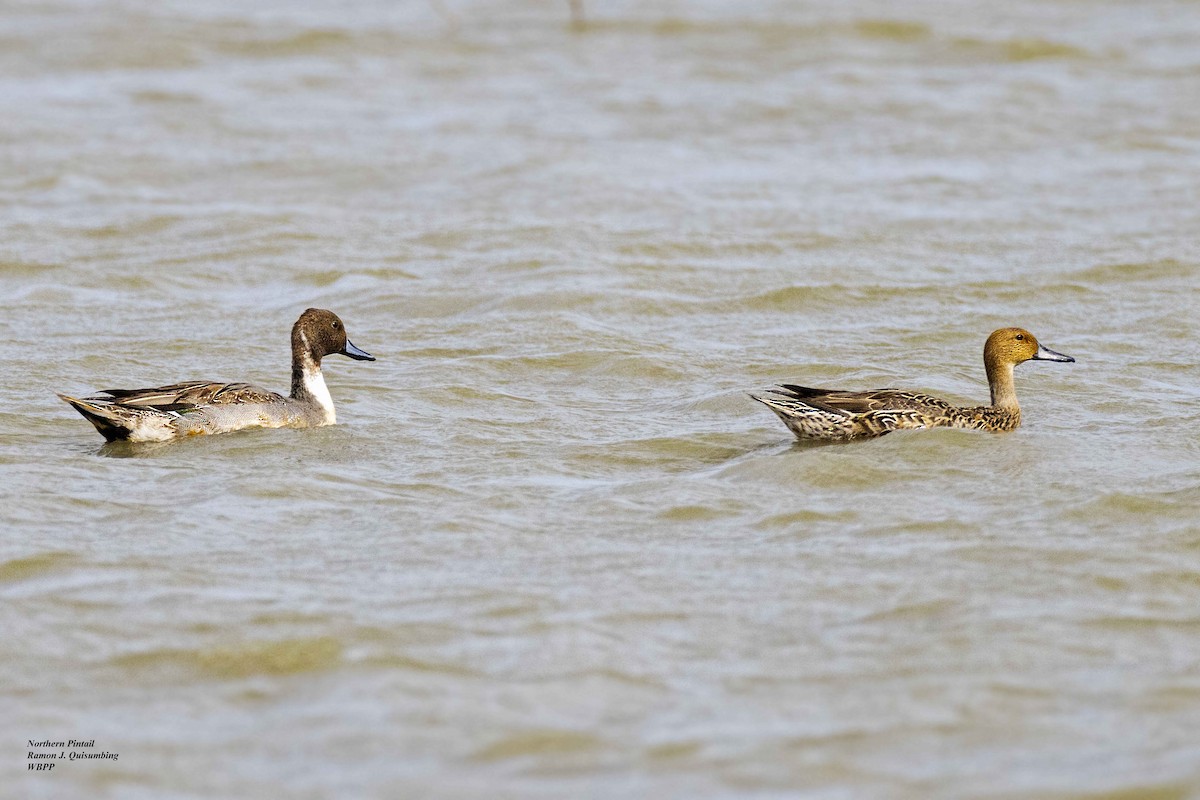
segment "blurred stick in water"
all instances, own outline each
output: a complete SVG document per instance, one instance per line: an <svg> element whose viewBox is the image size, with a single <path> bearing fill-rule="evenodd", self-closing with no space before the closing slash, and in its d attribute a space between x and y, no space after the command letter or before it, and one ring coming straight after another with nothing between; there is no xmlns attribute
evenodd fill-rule
<svg viewBox="0 0 1200 800"><path fill-rule="evenodd" d="M571 26L574 28L582 28L585 24L585 20L583 0L568 0L571 18Z"/></svg>

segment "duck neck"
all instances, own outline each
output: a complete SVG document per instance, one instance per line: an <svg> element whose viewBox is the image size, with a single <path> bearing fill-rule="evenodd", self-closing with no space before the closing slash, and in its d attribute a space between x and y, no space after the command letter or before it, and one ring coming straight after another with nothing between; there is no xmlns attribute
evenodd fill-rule
<svg viewBox="0 0 1200 800"><path fill-rule="evenodd" d="M293 357L291 390L290 395L292 399L304 402L314 403L322 409L329 424L336 422L336 414L332 399L323 377L319 362L306 353L301 353Z"/></svg>
<svg viewBox="0 0 1200 800"><path fill-rule="evenodd" d="M987 375L991 393L992 407L1014 410L1020 410L1016 394L1013 374L1014 364L1006 362L988 362L987 367Z"/></svg>
<svg viewBox="0 0 1200 800"><path fill-rule="evenodd" d="M315 403L325 411L325 416L332 424L337 418L334 409L334 399L330 396L329 387L325 385L325 377L320 372L320 364L309 359L292 365L292 398L309 403Z"/></svg>

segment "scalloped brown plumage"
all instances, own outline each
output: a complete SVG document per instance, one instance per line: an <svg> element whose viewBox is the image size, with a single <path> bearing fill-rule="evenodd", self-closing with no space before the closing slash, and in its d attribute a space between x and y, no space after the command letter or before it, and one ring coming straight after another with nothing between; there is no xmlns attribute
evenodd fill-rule
<svg viewBox="0 0 1200 800"><path fill-rule="evenodd" d="M809 440L847 440L885 435L893 430L947 427L1000 432L1011 431L1020 425L1021 415L1013 380L1013 367L1028 360L1074 362L1073 358L1043 347L1028 330L1013 327L993 331L984 346L984 359L992 400L990 406L960 407L933 396L893 389L858 392L784 384L768 391L771 396L749 395L771 409L798 438Z"/></svg>

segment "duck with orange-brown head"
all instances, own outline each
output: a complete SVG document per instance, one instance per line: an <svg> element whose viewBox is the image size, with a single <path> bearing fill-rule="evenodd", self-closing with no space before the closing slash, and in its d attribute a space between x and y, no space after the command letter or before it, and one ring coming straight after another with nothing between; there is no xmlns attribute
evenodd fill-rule
<svg viewBox="0 0 1200 800"><path fill-rule="evenodd" d="M1001 432L1012 431L1020 425L1021 415L1013 378L1014 367L1029 360L1073 362L1075 358L1044 348L1028 330L1012 327L993 331L984 345L984 362L991 393L991 405L971 407L956 406L930 395L892 389L860 392L814 388L789 384L780 385L764 395L749 395L771 409L798 438L805 440L845 440L881 436L894 430L945 427Z"/></svg>

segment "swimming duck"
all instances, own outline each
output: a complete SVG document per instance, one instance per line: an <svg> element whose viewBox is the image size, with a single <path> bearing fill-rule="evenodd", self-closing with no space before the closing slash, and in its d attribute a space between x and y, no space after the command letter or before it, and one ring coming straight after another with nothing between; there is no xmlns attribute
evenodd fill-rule
<svg viewBox="0 0 1200 800"><path fill-rule="evenodd" d="M995 330L985 342L984 361L991 392L991 406L957 407L937 397L892 389L858 392L814 388L785 384L769 391L771 396L749 395L770 408L799 439L840 440L882 436L894 430L946 427L1002 432L1012 431L1020 425L1021 416L1013 379L1013 367L1028 360L1074 362L1075 358L1044 348L1030 332L1021 328L1012 327Z"/></svg>
<svg viewBox="0 0 1200 800"><path fill-rule="evenodd" d="M152 388L102 390L100 395L78 398L58 394L89 421L108 440L127 440L133 442L164 441L183 436L223 433L251 427L311 427L335 424L337 415L321 371L321 358L336 353L358 360L375 361L374 357L350 343L341 320L332 311L310 308L303 312L291 330L292 378L290 397L245 383L187 382Z"/></svg>

